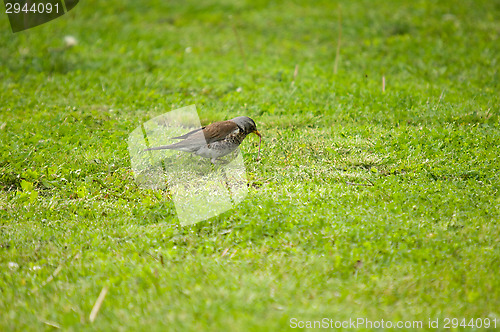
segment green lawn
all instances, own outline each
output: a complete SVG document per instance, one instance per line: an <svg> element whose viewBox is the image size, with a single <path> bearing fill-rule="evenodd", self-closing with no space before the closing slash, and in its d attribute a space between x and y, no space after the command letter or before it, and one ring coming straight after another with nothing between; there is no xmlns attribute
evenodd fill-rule
<svg viewBox="0 0 500 332"><path fill-rule="evenodd" d="M291 329L293 321L368 319L374 321L422 321L426 330L431 318L443 329L446 318L490 320L490 329L500 329L500 0L428 1L253 1L249 0L169 1L82 1L69 14L41 26L13 35L3 9L0 21L0 330L112 330L273 331ZM167 191L141 189L134 180L127 148L128 135L138 126L156 116L195 103L203 125L245 114L253 118L263 136L262 159L256 162L258 139L250 135L242 145L249 184L249 194L237 208L195 225L181 228ZM66 49L64 37L70 35L79 40L76 46ZM101 290L105 296L98 312L95 304Z"/></svg>

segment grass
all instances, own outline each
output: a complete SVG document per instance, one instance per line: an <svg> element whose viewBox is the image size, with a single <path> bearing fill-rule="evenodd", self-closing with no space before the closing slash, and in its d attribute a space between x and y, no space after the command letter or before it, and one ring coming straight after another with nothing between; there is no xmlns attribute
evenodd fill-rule
<svg viewBox="0 0 500 332"><path fill-rule="evenodd" d="M490 318L500 327L500 197L499 193L500 99L499 91L500 1L356 1L284 2L210 0L181 2L85 1L60 19L21 33L12 34L5 14L0 20L0 330L38 330L56 327L72 330L281 330L290 328L292 317L305 322L326 317L338 321L361 318L377 321L420 320L428 330L428 319L438 319L441 329L446 318ZM193 226L179 227L174 205L161 190L142 190L134 181L127 149L127 136L139 125L165 112L196 103L203 124L242 115L252 116L263 136L262 160L256 161L258 139L249 136L242 145L249 183L249 196L235 209ZM335 75L334 69L337 50L339 7L342 12L342 40ZM92 323L89 316L102 289L108 291ZM74 35L79 45L65 49L64 36Z"/></svg>

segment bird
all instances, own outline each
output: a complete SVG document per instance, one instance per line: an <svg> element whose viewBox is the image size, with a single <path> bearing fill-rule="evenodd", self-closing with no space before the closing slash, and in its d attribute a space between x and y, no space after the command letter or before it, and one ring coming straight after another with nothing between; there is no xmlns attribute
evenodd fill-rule
<svg viewBox="0 0 500 332"><path fill-rule="evenodd" d="M253 133L259 136L259 150L257 160L260 160L260 149L262 137L257 128L254 120L246 116L240 116L229 120L216 122L204 127L196 129L178 137L171 138L181 140L177 143L144 149L143 151L150 151L167 149L172 150L177 150L185 152L190 152L202 157L211 159L212 164L216 165L216 160L232 152L238 148L247 135Z"/></svg>

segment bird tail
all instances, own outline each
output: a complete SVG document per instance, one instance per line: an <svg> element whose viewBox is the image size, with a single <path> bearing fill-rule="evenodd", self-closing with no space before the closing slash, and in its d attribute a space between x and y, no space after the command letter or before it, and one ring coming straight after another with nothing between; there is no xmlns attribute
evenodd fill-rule
<svg viewBox="0 0 500 332"><path fill-rule="evenodd" d="M170 145L166 145L150 148L145 149L142 151L162 150L165 149L174 149L176 148L172 146L176 144L172 144Z"/></svg>
<svg viewBox="0 0 500 332"><path fill-rule="evenodd" d="M184 141L178 142L173 144L160 146L146 149L142 151L162 150L164 149L177 150L187 152L193 152L199 149L200 145L199 140L194 140L191 142L187 142L185 139ZM204 139L203 142L205 142Z"/></svg>

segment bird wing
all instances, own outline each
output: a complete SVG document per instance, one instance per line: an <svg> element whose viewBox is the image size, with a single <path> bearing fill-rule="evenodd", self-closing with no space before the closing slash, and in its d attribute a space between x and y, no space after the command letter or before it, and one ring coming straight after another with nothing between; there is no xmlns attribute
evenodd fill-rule
<svg viewBox="0 0 500 332"><path fill-rule="evenodd" d="M214 142L219 141L225 138L230 134L234 132L240 130L237 124L233 122L228 120L229 121L223 121L214 123L207 126L203 129L203 131L207 144Z"/></svg>
<svg viewBox="0 0 500 332"><path fill-rule="evenodd" d="M196 138L197 141L200 138L198 133L202 130L206 140L206 143L210 143L224 139L227 135L239 129L238 125L236 125L233 121L226 121L216 122L207 126L193 130L183 135L170 138L173 139L180 139L184 140Z"/></svg>

